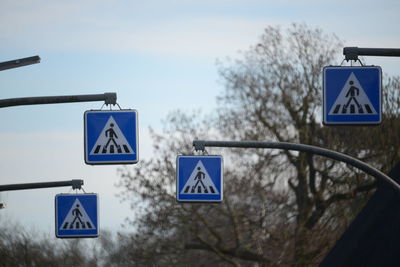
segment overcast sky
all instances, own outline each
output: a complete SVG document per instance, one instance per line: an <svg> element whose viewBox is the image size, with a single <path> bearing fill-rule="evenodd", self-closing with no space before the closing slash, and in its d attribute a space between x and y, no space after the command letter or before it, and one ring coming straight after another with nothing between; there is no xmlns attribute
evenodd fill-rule
<svg viewBox="0 0 400 267"><path fill-rule="evenodd" d="M31 96L82 94L117 92L119 105L123 108L133 108L139 111L140 158L150 158L152 154L148 126L159 129L168 112L179 108L187 111L200 108L207 113L216 107L215 98L223 89L217 73L216 60L228 57L239 58L241 53L256 43L264 28L269 25L287 26L294 22L322 28L326 34L335 33L348 46L371 47L400 47L400 2L396 0L373 1L369 0L345 0L328 1L306 0L293 1L285 0L270 1L266 0L206 0L200 1L178 0L148 1L84 0L57 1L53 0L0 0L0 62L36 55L40 56L42 60L40 64L0 72L0 99ZM102 102L80 103L5 108L0 111L0 183L4 184L84 179L86 192L98 192L100 200L100 227L115 230L119 229L125 217L131 215L128 203L120 204L116 195L119 189L114 186L118 181L117 166L88 166L84 164L83 145L83 114L85 110L100 109ZM13 191L0 194L0 201L6 204L7 208L0 211L0 218L14 220L31 229L39 229L49 235L54 235L54 195L70 192L70 188L65 188ZM367 58L367 63L381 66L384 73L399 75L400 58Z"/></svg>

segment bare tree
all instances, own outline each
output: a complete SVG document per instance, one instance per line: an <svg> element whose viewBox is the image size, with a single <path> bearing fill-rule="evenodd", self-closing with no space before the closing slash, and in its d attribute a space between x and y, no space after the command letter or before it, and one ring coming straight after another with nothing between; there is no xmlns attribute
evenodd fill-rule
<svg viewBox="0 0 400 267"><path fill-rule="evenodd" d="M398 155L392 153L388 155L386 151L378 142L391 150L395 147L382 136L382 128L377 128L372 132L361 127L351 128L347 127L335 128L321 127L321 95L322 89L321 72L323 67L340 61L337 56L342 47L336 37L323 35L321 30L309 28L303 25L293 25L285 36L278 28L269 27L265 30L260 43L244 54L244 58L226 67L221 67L221 74L226 84L226 89L220 99L219 119L220 127L226 136L234 139L269 140L310 144L329 148L350 154L374 163L386 171L399 159ZM327 209L343 200L353 199L356 195L374 188L374 182L367 178L362 174L345 168L341 163L315 157L310 154L284 151L274 156L278 164L284 160L283 168L289 187L294 194L293 204L296 208L296 219L294 239L294 265L307 265L314 256L319 253L321 247L313 246L315 242L310 231L318 226L317 224L333 218L324 218ZM391 115L399 115L393 109L398 107L398 104L387 101ZM398 81L391 80L386 88L398 87ZM391 160L382 160L384 155L389 156ZM389 123L395 123L394 119Z"/></svg>
<svg viewBox="0 0 400 267"><path fill-rule="evenodd" d="M93 247L94 243L87 242L78 239L72 240L58 240L53 237L44 236L41 232L29 230L15 222L7 221L6 224L0 227L0 266L4 267L19 266L83 266L90 267L101 266L101 262L98 259L98 255L101 255L100 251L103 250L103 246L96 250ZM5 218L1 218L2 223L6 222Z"/></svg>
<svg viewBox="0 0 400 267"><path fill-rule="evenodd" d="M130 256L126 258L131 264L166 265L194 265L275 266L305 266L316 265L360 208L376 185L374 180L342 163L304 153L252 149L246 150L227 150L212 149L208 153L224 153L227 157L225 170L224 203L217 205L193 205L175 203L175 159L177 154L193 154L191 143L194 138L210 139L253 140L291 142L315 145L332 149L352 155L370 163L384 171L390 169L399 159L398 115L399 105L398 91L400 82L398 78L390 78L385 84L385 112L383 125L374 128L356 127L322 127L321 122L321 73L324 66L336 63L342 47L337 37L323 34L322 30L294 24L285 33L278 27L268 27L260 38L260 42L243 54L243 59L220 65L220 73L226 89L219 97L219 106L216 117L210 116L202 121L196 111L192 116L178 111L168 117L164 134L153 133L155 157L149 161L142 161L138 167L120 169L121 198L132 202L132 207L137 213L131 221L135 226L135 233L127 244L131 244ZM140 242L140 248L133 245Z"/></svg>

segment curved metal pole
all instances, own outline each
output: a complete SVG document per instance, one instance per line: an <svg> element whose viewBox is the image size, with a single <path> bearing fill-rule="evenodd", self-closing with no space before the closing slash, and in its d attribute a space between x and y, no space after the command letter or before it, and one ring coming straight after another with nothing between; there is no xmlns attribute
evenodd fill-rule
<svg viewBox="0 0 400 267"><path fill-rule="evenodd" d="M216 141L194 140L193 143L195 150L203 150L207 147L225 147L248 148L263 148L278 149L291 150L310 153L318 155L323 156L336 160L344 162L363 171L368 174L387 183L400 193L400 185L388 176L375 168L357 159L347 155L334 151L310 145L299 144L284 142L272 142L250 141Z"/></svg>

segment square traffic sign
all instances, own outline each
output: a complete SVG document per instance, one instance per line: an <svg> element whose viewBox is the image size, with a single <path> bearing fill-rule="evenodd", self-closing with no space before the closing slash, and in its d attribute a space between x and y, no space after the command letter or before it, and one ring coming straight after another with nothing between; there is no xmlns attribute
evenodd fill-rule
<svg viewBox="0 0 400 267"><path fill-rule="evenodd" d="M221 202L223 198L223 161L222 156L185 156L181 155L177 157L177 170L176 168L177 184L176 192L177 196L177 201L182 202Z"/></svg>
<svg viewBox="0 0 400 267"><path fill-rule="evenodd" d="M55 198L55 229L56 237L61 238L72 238L95 237L99 235L98 203L98 194L57 194Z"/></svg>
<svg viewBox="0 0 400 267"><path fill-rule="evenodd" d="M370 124L377 124L381 123L381 115L382 111L381 98L382 89L381 68L377 66L347 67L334 66L324 67L323 74L323 123L327 125L332 125L355 124L359 125Z"/></svg>
<svg viewBox="0 0 400 267"><path fill-rule="evenodd" d="M96 165L97 164L132 164L138 162L138 124L137 111L133 110L113 110L107 111L97 110L85 111L84 117L85 135L84 133L85 145L85 160L86 164Z"/></svg>

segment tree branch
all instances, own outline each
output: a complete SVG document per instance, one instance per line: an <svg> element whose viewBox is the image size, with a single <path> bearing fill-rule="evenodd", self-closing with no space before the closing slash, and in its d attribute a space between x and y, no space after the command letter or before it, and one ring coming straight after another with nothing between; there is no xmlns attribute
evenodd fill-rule
<svg viewBox="0 0 400 267"><path fill-rule="evenodd" d="M255 253L252 252L248 250L244 250L233 248L229 248L213 247L207 244L192 243L188 243L183 247L186 249L193 249L204 250L213 251L216 249L220 252L226 255L240 259L248 261L267 263L270 263L271 261L262 255Z"/></svg>
<svg viewBox="0 0 400 267"><path fill-rule="evenodd" d="M374 182L372 183L360 186L356 188L352 191L350 192L332 195L331 197L324 201L317 199L316 200L315 204L315 208L313 212L306 222L305 227L309 229L313 228L314 226L322 216L327 208L332 204L339 201L346 200L354 198L354 196L360 193L369 191L375 188L377 184L378 183Z"/></svg>
<svg viewBox="0 0 400 267"><path fill-rule="evenodd" d="M214 252L216 254L222 259L232 264L233 266L240 267L240 264L228 257L219 249L213 245L212 245L208 243L204 240L197 234L196 233L196 238L203 244L198 244L194 243L195 245L202 246L204 251L205 250L206 250ZM185 245L185 249L188 249L186 243ZM198 247L197 249L199 249Z"/></svg>
<svg viewBox="0 0 400 267"><path fill-rule="evenodd" d="M235 240L236 248L239 248L241 243L240 233L238 227L237 219L230 206L228 201L226 201L227 210L228 210L230 216L229 217L233 225L233 228L235 236Z"/></svg>
<svg viewBox="0 0 400 267"><path fill-rule="evenodd" d="M364 185L357 187L352 191L347 193L337 194L332 195L331 197L326 200L327 206L327 207L333 203L343 200L350 199L352 198L359 193L367 192L375 188L376 188L377 183L375 180L374 182Z"/></svg>

